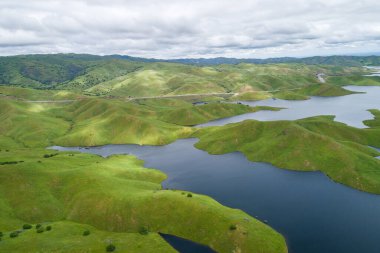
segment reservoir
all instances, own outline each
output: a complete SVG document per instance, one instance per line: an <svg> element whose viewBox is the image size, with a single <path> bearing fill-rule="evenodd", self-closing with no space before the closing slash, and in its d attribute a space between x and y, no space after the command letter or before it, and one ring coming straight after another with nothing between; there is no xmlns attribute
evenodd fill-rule
<svg viewBox="0 0 380 253"><path fill-rule="evenodd" d="M290 253L380 253L380 196L359 191L334 182L320 172L302 172L279 169L269 164L248 161L243 154L236 152L223 155L211 155L194 147L198 139L182 139L165 146L111 145L87 148L73 147L51 147L58 150L71 150L96 154L106 157L113 154L132 154L145 161L145 167L157 168L168 175L168 179L163 182L163 187L187 190L211 196L224 205L242 210L273 227L286 238ZM362 120L373 118L367 109L380 109L380 87L351 87L348 89L367 93L330 98L313 97L309 100L301 101L267 100L255 102L244 102L250 105L266 105L289 108L278 112L266 111L246 114L212 122L208 124L221 125L246 119L271 120L300 118L319 115L336 115L336 120L357 127L364 127Z"/></svg>
<svg viewBox="0 0 380 253"><path fill-rule="evenodd" d="M199 125L199 127L224 125L230 123L239 122L248 119L254 119L262 121L285 120L294 120L321 115L334 115L336 116L335 120L354 127L363 128L366 126L362 123L363 120L372 119L373 115L366 110L371 109L380 109L380 87L372 86L346 86L343 88L357 92L363 92L365 93L336 97L311 97L310 99L297 101L293 100L269 99L251 102L241 101L241 103L253 106L268 106L286 108L279 111L260 111L217 120Z"/></svg>

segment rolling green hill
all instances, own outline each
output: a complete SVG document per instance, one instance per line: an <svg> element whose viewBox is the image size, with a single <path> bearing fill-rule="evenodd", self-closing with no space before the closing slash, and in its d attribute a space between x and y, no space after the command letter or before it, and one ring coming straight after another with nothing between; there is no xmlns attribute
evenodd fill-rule
<svg viewBox="0 0 380 253"><path fill-rule="evenodd" d="M219 252L286 252L285 242L281 236L264 224L250 217L242 211L228 208L205 196L194 194L190 195L186 192L162 189L160 184L166 177L162 172L142 167L143 162L131 156L113 156L106 159L95 155L81 154L69 152L55 154L52 150L36 149L13 149L0 151L0 225L3 235L0 244L0 252L52 252L57 249L61 252L87 252L91 249L95 252L105 252L105 248L110 240L121 252L174 252L163 239L158 236L158 232L175 235L208 245ZM24 231L19 229L26 223L33 224L42 224L44 229L50 225L53 230L37 233L33 227L32 231ZM92 232L87 238L81 235L86 229ZM16 238L10 238L11 233L19 230L20 232ZM236 225L237 229L232 231L228 228L232 225ZM19 161L15 164L3 164L10 161ZM52 157L45 156L53 152Z"/></svg>
<svg viewBox="0 0 380 253"><path fill-rule="evenodd" d="M219 93L238 93L243 97L252 97L252 93L256 91L272 91L280 89L290 89L311 86L319 84L315 73L325 73L328 77L328 84L341 85L356 83L360 84L367 80L376 85L378 84L378 77L361 77L361 75L370 72L360 67L350 67L331 65L310 65L299 63L256 64L242 63L235 65L196 66L176 63L160 62L133 61L119 57L66 54L56 55L33 55L0 57L0 83L7 86L11 85L20 87L29 88L63 90L68 90L84 95L122 97L135 97L190 94Z"/></svg>
<svg viewBox="0 0 380 253"><path fill-rule="evenodd" d="M238 104L227 104L215 102L206 105L196 106L186 101L171 99L152 100L148 102L127 102L120 100L113 100L94 98L83 99L69 103L31 103L10 99L0 100L0 119L2 123L0 127L0 143L4 142L7 145L27 147L43 147L55 144L65 146L89 146L109 144L121 144L130 143L150 145L161 145L170 143L179 138L185 138L191 135L195 130L185 125L194 125L212 120L260 110L272 110L276 108L264 107L253 108Z"/></svg>
<svg viewBox="0 0 380 253"><path fill-rule="evenodd" d="M250 120L224 126L198 129L191 126L217 119L262 110L279 110L279 108L261 107L254 108L235 103L225 103L213 93L226 93L232 100L276 97L287 99L306 99L310 96L334 96L351 94L340 86L347 84L378 85L378 78L360 76L368 71L358 67L281 63L262 65L243 63L232 65L197 66L174 63L127 60L119 57L65 54L61 55L36 55L0 57L0 132L0 233L0 252L82 252L86 251L103 252L108 244L114 244L119 252L176 252L157 234L161 232L174 235L207 245L219 252L287 253L285 239L272 229L241 211L225 207L208 197L183 191L161 189L161 183L167 176L161 172L143 167L143 162L132 156L113 156L108 158L72 152L57 152L44 149L51 145L74 146L89 146L113 144L165 145L180 138L197 137L201 140L195 146L214 154L219 154L237 151L243 152L251 161L269 162L281 168L310 171L320 170L336 181L364 191L380 194L380 160L373 158L380 154L369 146L380 146L379 110L370 110L376 118L365 122L370 128L356 129L334 121L332 117L324 116L294 121L261 122ZM208 104L198 105L192 104L190 99L161 98L162 95L199 94L194 100L209 100ZM42 225L44 231L22 229L23 224ZM315 73L325 73L328 77L325 85L318 82ZM84 230L91 230L90 235L83 236ZM200 98L203 93L210 94L208 98ZM153 99L140 98L146 96L158 96ZM49 100L33 103L27 100Z"/></svg>
<svg viewBox="0 0 380 253"><path fill-rule="evenodd" d="M66 152L58 153L44 148L53 145L99 145L111 143L130 143L159 145L190 136L196 129L171 123L161 120L168 111L188 110L188 117L180 113L175 116L181 122L203 121L242 113L252 110L244 105L215 103L199 107L185 101L173 99L164 99L130 102L113 99L89 98L67 103L31 103L6 97L0 100L0 200L0 230L3 234L0 243L0 252L50 252L58 250L62 252L82 252L90 249L94 252L105 252L105 248L111 241L120 251L137 252L176 252L157 234L160 232L174 235L207 245L219 252L287 252L285 241L280 235L266 225L250 217L242 211L228 208L205 196L179 191L161 189L161 182L166 178L165 174L155 170L143 168L143 162L131 156L113 156L107 159L94 155ZM23 230L22 225L27 224L41 224L44 229L51 225L52 230L37 233L35 227L31 230ZM87 237L82 236L83 230L91 230L91 234ZM207 113L209 107L215 109ZM16 233L17 237L11 238Z"/></svg>
<svg viewBox="0 0 380 253"><path fill-rule="evenodd" d="M306 171L321 171L337 182L345 184L360 190L380 194L380 161L374 157L380 154L368 146L380 146L380 129L376 128L362 129L353 128L341 123L333 121L333 117L324 116L292 121L283 121L263 122L251 120L219 127L210 127L198 130L194 135L201 139L195 146L212 154L222 154L237 151L244 153L250 161L269 162L281 168ZM377 119L373 121L367 121L367 125L378 126Z"/></svg>

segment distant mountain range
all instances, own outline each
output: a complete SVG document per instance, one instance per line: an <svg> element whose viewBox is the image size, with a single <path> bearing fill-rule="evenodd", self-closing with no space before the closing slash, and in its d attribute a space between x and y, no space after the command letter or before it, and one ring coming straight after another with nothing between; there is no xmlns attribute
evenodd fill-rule
<svg viewBox="0 0 380 253"><path fill-rule="evenodd" d="M246 63L259 64L291 63L301 63L311 65L327 65L350 66L376 66L380 65L380 56L373 55L371 56L316 56L303 58L287 57L274 58L262 59L250 59L228 58L223 57L213 58L194 58L172 59L168 60L162 59L145 58L135 57L124 55L111 55L105 57L109 57L141 62L171 62L176 63L198 65L205 66L209 65L232 64Z"/></svg>
<svg viewBox="0 0 380 253"><path fill-rule="evenodd" d="M365 74L360 66L366 65L380 66L380 56L340 56L296 58L248 59L221 58L205 59L177 59L171 60L149 59L117 55L102 56L81 54L46 54L44 55L25 55L0 57L0 85L10 85L29 88L44 89L58 89L84 91L90 94L120 96L152 96L174 94L193 94L229 92L248 92L254 90L274 90L280 88L294 88L303 86L307 84L318 84L316 73L324 73L330 76L360 76ZM365 82L360 79L355 81L345 79L344 83L351 83ZM372 78L376 84L380 81L379 78ZM256 63L254 64L238 64L240 63Z"/></svg>

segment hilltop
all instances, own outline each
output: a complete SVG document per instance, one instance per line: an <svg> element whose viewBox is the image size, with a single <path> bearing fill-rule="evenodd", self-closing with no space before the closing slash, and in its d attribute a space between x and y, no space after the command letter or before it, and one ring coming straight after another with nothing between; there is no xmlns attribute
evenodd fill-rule
<svg viewBox="0 0 380 253"><path fill-rule="evenodd" d="M369 73L369 70L362 68L360 64L351 67L352 64L328 65L336 62L325 58L317 58L323 60L303 62L287 61L267 64L256 64L246 63L203 66L192 65L169 62L156 62L112 56L104 56L65 54L56 55L33 55L0 57L0 85L49 90L64 90L84 96L122 97L129 98L134 97L213 93L238 94L244 97L261 97L249 95L254 92L297 89L320 84L316 77L316 73L324 73L327 77L327 85L340 86L350 84L362 84L380 85L380 77L364 77L363 74ZM354 57L347 57L363 64L368 62ZM365 59L374 63L377 57Z"/></svg>

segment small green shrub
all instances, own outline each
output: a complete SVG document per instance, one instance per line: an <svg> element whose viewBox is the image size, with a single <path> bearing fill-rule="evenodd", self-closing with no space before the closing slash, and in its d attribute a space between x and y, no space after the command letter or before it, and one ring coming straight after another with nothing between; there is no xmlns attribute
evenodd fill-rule
<svg viewBox="0 0 380 253"><path fill-rule="evenodd" d="M43 158L48 158L53 157L59 154L57 153L53 153L55 154L45 154L44 153Z"/></svg>
<svg viewBox="0 0 380 253"><path fill-rule="evenodd" d="M37 224L36 227L36 229L38 229L42 227L42 225L41 224Z"/></svg>
<svg viewBox="0 0 380 253"><path fill-rule="evenodd" d="M237 226L233 224L234 225L230 225L229 229L232 230L236 230L237 228Z"/></svg>
<svg viewBox="0 0 380 253"><path fill-rule="evenodd" d="M4 233L3 235L3 232L0 232L0 238L3 237Z"/></svg>
<svg viewBox="0 0 380 253"><path fill-rule="evenodd" d="M32 227L32 225L28 224L24 224L22 228L25 230L33 228Z"/></svg>
<svg viewBox="0 0 380 253"><path fill-rule="evenodd" d="M46 231L51 231L52 229L52 225L51 227L50 225L46 227Z"/></svg>
<svg viewBox="0 0 380 253"><path fill-rule="evenodd" d="M187 197L191 197L190 198L193 196L191 195L193 194L189 193L188 192Z"/></svg>
<svg viewBox="0 0 380 253"><path fill-rule="evenodd" d="M141 226L143 227L140 227L139 232L141 235L146 235L150 232L149 231L145 226Z"/></svg>
<svg viewBox="0 0 380 253"><path fill-rule="evenodd" d="M83 233L83 236L87 236L90 235L90 231L89 230L85 230Z"/></svg>
<svg viewBox="0 0 380 253"><path fill-rule="evenodd" d="M108 252L112 252L115 251L116 247L112 244L110 244L106 247L106 251Z"/></svg>
<svg viewBox="0 0 380 253"><path fill-rule="evenodd" d="M37 229L37 233L43 233L45 231L43 227L41 227Z"/></svg>
<svg viewBox="0 0 380 253"><path fill-rule="evenodd" d="M18 237L19 233L18 231L13 231L15 232L11 232L9 236L11 237L9 238L14 238Z"/></svg>

